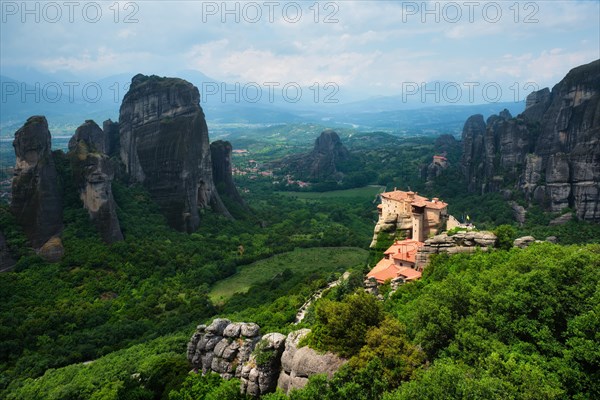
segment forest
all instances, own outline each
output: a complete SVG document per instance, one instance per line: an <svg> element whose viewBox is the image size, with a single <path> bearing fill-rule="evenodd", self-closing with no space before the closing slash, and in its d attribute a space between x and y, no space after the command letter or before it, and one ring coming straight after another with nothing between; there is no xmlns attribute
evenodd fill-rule
<svg viewBox="0 0 600 400"><path fill-rule="evenodd" d="M270 180L235 176L252 213L231 207L235 221L203 210L201 227L191 235L170 229L144 187L114 181L113 190L125 241L104 245L68 181L68 164L57 165L65 183L64 243L66 255L60 263L46 263L27 246L25 236L4 203L0 208L0 223L10 248L19 259L14 272L0 274L0 399L240 399L238 380L223 381L219 376L188 374L191 368L184 351L195 326L219 317L258 323L262 332L287 332L305 327L313 329L305 343L320 351L333 351L350 361L330 380L316 374L305 388L286 395L278 391L263 399L402 399L409 398L586 399L600 397L599 307L600 303L600 226L574 220L564 225L549 226L552 215L531 207L525 225L516 225L510 208L499 194L473 195L458 191L458 171L450 169L445 177L427 186L419 174L422 166L436 151L434 138L398 139L400 153L376 153L378 142L371 144L355 137L349 148L365 161L371 186L340 191L296 191L274 186ZM508 241L529 233L540 239L556 235L559 244L540 243L523 250L509 248L470 255L438 256L425 271L424 278L392 292L384 290L384 302L363 292L363 277L393 238L385 238L376 249L368 249L376 219L376 193L407 185L427 195L436 194L450 204L450 214L469 215L479 229L501 229ZM349 270L350 278L324 294L300 324L292 324L297 311L310 295ZM277 149L258 157L261 162L290 151ZM243 165L245 158L234 159L234 164Z"/></svg>

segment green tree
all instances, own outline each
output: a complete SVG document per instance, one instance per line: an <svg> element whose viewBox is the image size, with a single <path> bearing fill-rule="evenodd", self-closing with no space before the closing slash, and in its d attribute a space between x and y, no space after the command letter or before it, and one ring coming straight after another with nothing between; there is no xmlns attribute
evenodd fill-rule
<svg viewBox="0 0 600 400"><path fill-rule="evenodd" d="M336 352L345 358L357 354L366 341L365 336L369 328L379 325L383 318L382 304L373 296L360 290L355 293L346 297L343 301L339 302L324 299L316 304L316 323L308 339L311 346L323 351L330 350Z"/></svg>
<svg viewBox="0 0 600 400"><path fill-rule="evenodd" d="M513 246L513 242L516 237L516 231L514 227L510 225L499 225L494 231L495 236L496 234L497 240L497 246L501 249L505 250L509 250Z"/></svg>

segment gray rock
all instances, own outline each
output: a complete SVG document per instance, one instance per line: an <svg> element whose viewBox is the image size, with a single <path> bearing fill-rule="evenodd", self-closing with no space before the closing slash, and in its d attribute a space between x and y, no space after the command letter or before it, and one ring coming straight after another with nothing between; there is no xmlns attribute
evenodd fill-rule
<svg viewBox="0 0 600 400"><path fill-rule="evenodd" d="M92 221L106 243L112 243L123 239L119 221L117 217L116 206L112 192L112 181L114 177L114 167L108 157L104 152L108 145L108 141L105 134L99 126L93 120L88 120L78 128L69 142L69 151L68 155L71 163L75 183L79 190L80 198Z"/></svg>
<svg viewBox="0 0 600 400"><path fill-rule="evenodd" d="M242 323L232 323L226 327L223 331L223 336L227 337L232 338L240 336L241 327Z"/></svg>
<svg viewBox="0 0 600 400"><path fill-rule="evenodd" d="M260 329L258 325L254 323L243 323L241 327L241 335L245 337L251 338L252 337L258 336Z"/></svg>
<svg viewBox="0 0 600 400"><path fill-rule="evenodd" d="M13 145L16 157L16 162L12 184L12 190L11 211L22 228L32 247L38 249L54 236L58 236L63 229L62 218L63 212L61 191L58 186L58 176L53 155L51 151L51 136L46 118L42 116L31 116L15 134Z"/></svg>
<svg viewBox="0 0 600 400"><path fill-rule="evenodd" d="M266 342L267 344L264 349L272 349L276 350L281 348L285 343L286 339L286 336L280 333L274 332L275 333L270 333L263 336L262 340Z"/></svg>
<svg viewBox="0 0 600 400"><path fill-rule="evenodd" d="M573 214L571 213L566 213L550 221L549 224L550 226L563 225L567 223L573 219Z"/></svg>
<svg viewBox="0 0 600 400"><path fill-rule="evenodd" d="M218 357L222 357L223 353L228 346L229 346L229 343L228 339L224 338L218 342L214 348L213 353Z"/></svg>
<svg viewBox="0 0 600 400"><path fill-rule="evenodd" d="M222 336L225 329L230 323L231 325L231 321L227 319L223 319L217 318L219 319L214 319L212 323L207 327L206 328L206 332L211 333L215 335L220 335Z"/></svg>
<svg viewBox="0 0 600 400"><path fill-rule="evenodd" d="M126 171L132 183L141 183L146 187L153 199L160 207L170 226L181 231L194 231L199 225L200 219L198 209L211 207L215 211L231 217L218 194L213 181L212 165L207 126L204 113L199 104L199 92L197 88L185 80L174 78L163 78L139 74L133 77L129 90L124 96L119 115L120 147L120 155Z"/></svg>
<svg viewBox="0 0 600 400"><path fill-rule="evenodd" d="M536 239L532 236L523 236L525 237L521 237L514 240L513 245L515 247L521 248L525 248L536 241Z"/></svg>
<svg viewBox="0 0 600 400"><path fill-rule="evenodd" d="M573 69L550 91L548 87L527 96L527 106L524 112L515 118L511 118L506 113L488 118L487 124L480 115L469 118L465 123L462 136L463 147L462 168L470 192L492 192L516 188L523 192L527 200L538 203L550 211L558 212L567 207L573 209L579 219L600 222L600 106L600 59Z"/></svg>

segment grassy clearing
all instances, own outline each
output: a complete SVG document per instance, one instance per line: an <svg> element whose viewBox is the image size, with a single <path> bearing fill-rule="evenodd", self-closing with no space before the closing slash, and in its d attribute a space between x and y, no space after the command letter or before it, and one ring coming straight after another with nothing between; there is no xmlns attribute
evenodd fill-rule
<svg viewBox="0 0 600 400"><path fill-rule="evenodd" d="M302 200L317 200L335 198L333 199L348 198L356 198L370 200L374 199L376 195L384 191L386 187L375 185L370 185L359 188L322 192L277 192L280 194L286 196L295 197Z"/></svg>
<svg viewBox="0 0 600 400"><path fill-rule="evenodd" d="M368 251L359 248L339 247L337 248L318 248L296 249L291 252L284 253L241 267L240 271L234 275L215 284L209 294L211 301L218 303L223 303L235 293L246 293L252 285L268 280L285 269L289 269L295 274L309 275L316 272L342 272L351 267L366 263Z"/></svg>

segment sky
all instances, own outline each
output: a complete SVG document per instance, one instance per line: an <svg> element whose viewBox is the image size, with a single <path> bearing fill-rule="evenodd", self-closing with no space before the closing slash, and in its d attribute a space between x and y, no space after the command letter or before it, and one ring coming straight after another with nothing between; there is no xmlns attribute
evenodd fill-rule
<svg viewBox="0 0 600 400"><path fill-rule="evenodd" d="M283 86L290 84L320 89L324 95L333 87L338 88L341 101L414 92L415 88L425 82L442 82L437 90L447 97L468 96L472 91L495 99L500 91L503 100L521 99L534 89L555 85L571 68L600 58L600 1L461 1L449 2L427 1L214 1L86 1L26 2L1 0L0 75L29 74L34 79L36 71L58 77L88 81L125 73L140 73L172 76L183 70L195 70L221 81Z"/></svg>

